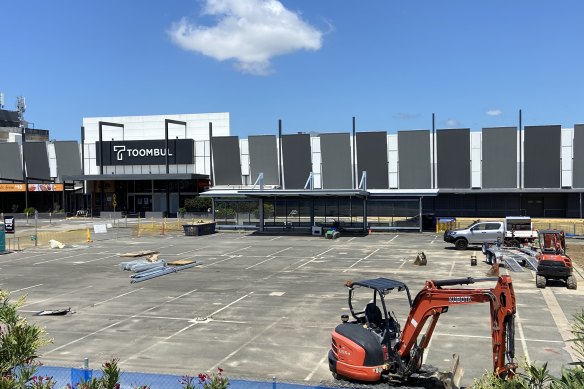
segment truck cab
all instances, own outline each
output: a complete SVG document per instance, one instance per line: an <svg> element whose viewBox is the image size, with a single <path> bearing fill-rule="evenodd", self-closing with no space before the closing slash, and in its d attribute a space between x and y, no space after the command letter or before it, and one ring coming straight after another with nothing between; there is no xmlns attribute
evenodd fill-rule
<svg viewBox="0 0 584 389"><path fill-rule="evenodd" d="M474 222L467 227L462 229L450 230L445 231L444 236L444 241L455 244L456 249L462 250L466 249L469 245L481 245L484 243L494 243L498 240L504 241L505 233L504 223L499 221L486 221L482 222L479 220Z"/></svg>

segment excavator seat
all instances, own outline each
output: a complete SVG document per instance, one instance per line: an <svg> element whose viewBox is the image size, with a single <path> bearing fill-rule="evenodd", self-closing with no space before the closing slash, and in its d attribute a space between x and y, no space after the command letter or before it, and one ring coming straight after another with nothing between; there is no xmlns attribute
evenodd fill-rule
<svg viewBox="0 0 584 389"><path fill-rule="evenodd" d="M365 310L365 314L367 321L369 325L375 328L380 328L383 323L383 317L380 308L376 306L376 304L372 302L367 304Z"/></svg>

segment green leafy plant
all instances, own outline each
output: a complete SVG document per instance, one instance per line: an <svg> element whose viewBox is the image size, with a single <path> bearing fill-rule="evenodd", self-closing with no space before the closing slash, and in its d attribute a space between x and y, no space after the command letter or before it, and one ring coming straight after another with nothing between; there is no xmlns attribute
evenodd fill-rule
<svg viewBox="0 0 584 389"><path fill-rule="evenodd" d="M109 361L103 362L101 370L101 377L97 378L93 378L87 381L83 381L79 383L73 383L73 386L69 385L66 387L69 389L73 389L74 387L78 389L120 389L120 382L119 384L120 377L120 370L118 364L119 359L114 358Z"/></svg>
<svg viewBox="0 0 584 389"><path fill-rule="evenodd" d="M24 209L23 213L29 216L34 215L36 211L37 210L33 207L29 207L25 209Z"/></svg>
<svg viewBox="0 0 584 389"><path fill-rule="evenodd" d="M177 209L177 212L180 218L183 218L187 211L188 210L184 207L182 207Z"/></svg>
<svg viewBox="0 0 584 389"><path fill-rule="evenodd" d="M184 207L187 211L192 212L206 212L208 208L210 208L212 204L211 198L202 197L198 196L198 197L189 198L185 199L184 203Z"/></svg>
<svg viewBox="0 0 584 389"><path fill-rule="evenodd" d="M7 388L23 388L28 386L36 388L46 388L53 381L48 377L41 378L34 376L39 364L36 360L38 349L52 342L41 327L35 324L30 324L18 314L18 309L24 304L26 297L21 297L15 302L10 301L10 292L0 290L0 389Z"/></svg>

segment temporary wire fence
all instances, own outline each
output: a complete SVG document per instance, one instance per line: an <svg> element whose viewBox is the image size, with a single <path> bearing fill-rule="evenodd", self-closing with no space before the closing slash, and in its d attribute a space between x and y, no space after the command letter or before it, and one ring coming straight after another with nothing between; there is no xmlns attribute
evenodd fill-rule
<svg viewBox="0 0 584 389"><path fill-rule="evenodd" d="M171 219L165 218L161 220L152 218L150 219L138 219L133 225L132 235L137 237L142 236L164 235L169 234L179 234L184 232L184 225L192 225L200 223L208 223L213 221L209 218L193 218L186 219L188 218Z"/></svg>
<svg viewBox="0 0 584 389"><path fill-rule="evenodd" d="M533 220L532 225L534 230L557 230L564 231L567 236L584 236L584 221L579 220L569 221L549 220L551 221L540 220ZM471 219L458 220L451 218L445 218L441 220L438 218L436 225L436 232L439 233L447 230L460 229L468 227L472 223ZM482 221L495 220L502 220L500 219L486 219Z"/></svg>
<svg viewBox="0 0 584 389"><path fill-rule="evenodd" d="M159 374L153 373L125 372L123 370L120 375L119 382L121 388L133 388L148 387L152 389L182 389L185 387L184 380L191 376L193 383L200 387L198 376L201 372L195 371L186 375ZM229 388L234 389L291 389L338 388L342 386L326 383L309 385L309 383L290 380L280 381L276 375L267 380L253 380L236 377L231 377L223 371L223 376L229 380ZM51 377L55 383L55 388L65 388L68 384L73 387L82 380L101 377L101 371L88 369L46 366L45 365L38 367L37 375L44 377Z"/></svg>

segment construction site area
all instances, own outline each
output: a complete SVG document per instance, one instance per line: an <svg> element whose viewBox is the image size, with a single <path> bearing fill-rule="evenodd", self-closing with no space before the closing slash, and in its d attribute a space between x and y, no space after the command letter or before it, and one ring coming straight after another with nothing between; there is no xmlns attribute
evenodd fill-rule
<svg viewBox="0 0 584 389"><path fill-rule="evenodd" d="M331 333L341 322L341 315L348 314L346 281L366 280L381 277L399 281L407 285L413 296L424 287L426 280L485 278L490 269L480 247L457 251L436 232L376 233L328 240L321 236L267 235L233 231L200 236L185 236L181 228L152 222L149 227L115 222L98 235L86 220L66 220L52 228L52 232L75 230L76 238L67 243L63 232L61 249L40 240L0 257L0 289L11 291L14 299L26 294L26 302L21 311L29 321L43 325L54 342L41 350L40 360L45 366L80 367L87 357L92 368L98 369L103 361L118 357L122 371L178 375L215 371L219 366L229 378L269 382L276 381L315 386L338 386L330 372L328 354L331 347ZM511 275L517 306L515 318L515 362L547 362L552 373L559 374L562 368L577 359L569 343L572 317L582 309L583 289L567 289L564 284L551 282L543 290L536 287L535 272L527 268L516 273L501 266L500 275ZM493 368L489 303L453 306L441 315L423 357L423 363L442 371L450 370L453 354L458 354L464 374L461 383L464 387ZM121 256L156 251L156 259L189 267L137 281L119 264L138 259ZM584 285L582 262L584 239L567 238L567 249L576 263L574 273L580 284ZM396 293L385 296L388 307L403 327L411 307ZM497 279L461 287L476 288L494 288ZM415 259L423 252L427 263L423 266L415 265ZM40 314L55 311L63 315Z"/></svg>

